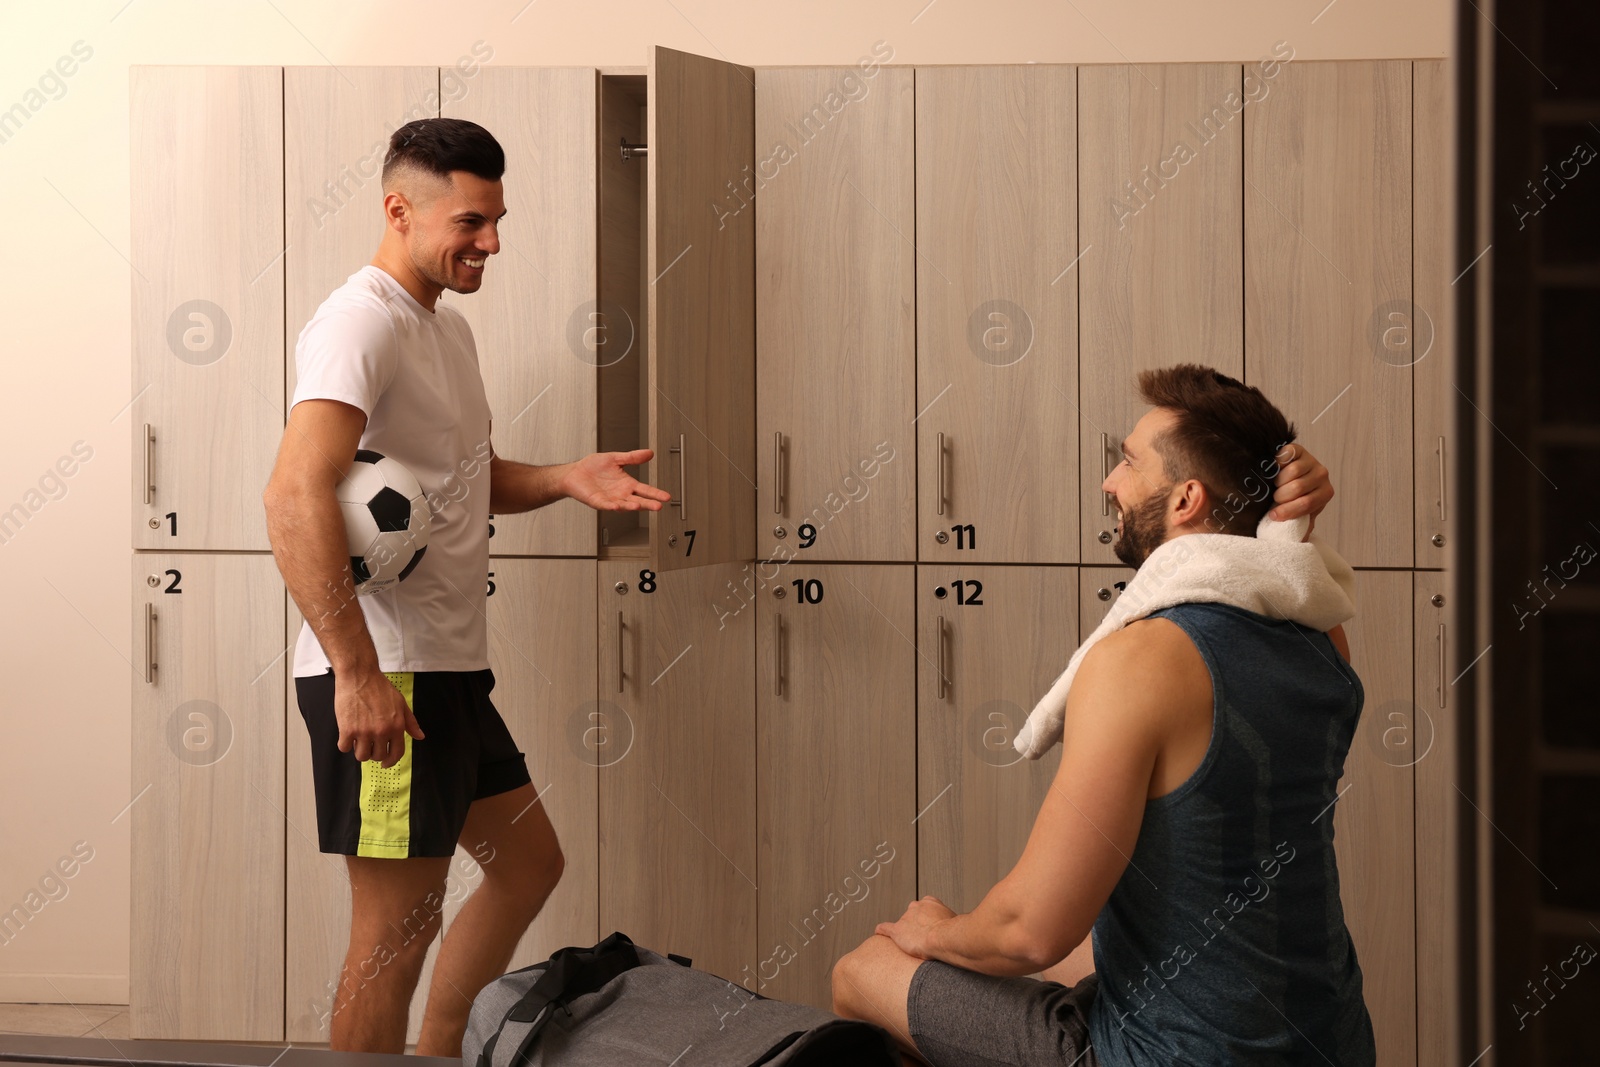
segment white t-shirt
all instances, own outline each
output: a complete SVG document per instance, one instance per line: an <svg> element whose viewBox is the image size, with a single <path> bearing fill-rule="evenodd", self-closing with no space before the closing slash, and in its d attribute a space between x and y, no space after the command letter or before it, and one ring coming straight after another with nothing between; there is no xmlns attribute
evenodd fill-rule
<svg viewBox="0 0 1600 1067"><path fill-rule="evenodd" d="M442 302L430 313L385 271L369 264L354 274L325 300L299 334L296 349L297 382L290 408L305 399L327 398L358 407L369 417L358 446L396 459L414 473L427 497L431 514L428 545L422 559L404 580L383 591L358 598L383 671L470 671L488 668L485 609L488 562L489 471L491 418L470 329L462 314ZM296 643L293 672L296 677L324 674L331 666L307 620Z"/></svg>

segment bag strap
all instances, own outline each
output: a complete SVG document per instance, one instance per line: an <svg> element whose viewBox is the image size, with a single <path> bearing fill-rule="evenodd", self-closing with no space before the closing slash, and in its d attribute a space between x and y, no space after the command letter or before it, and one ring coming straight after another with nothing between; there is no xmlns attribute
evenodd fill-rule
<svg viewBox="0 0 1600 1067"><path fill-rule="evenodd" d="M516 1003L508 1009L496 1030L485 1043L478 1059L478 1067L492 1067L493 1055L498 1039L508 1022L533 1022L532 1026L509 1061L509 1067L520 1066L550 1015L550 1007L562 1005L579 996L598 990L618 975L639 965L638 955L631 940L618 931L591 948L565 947L552 955L544 972Z"/></svg>

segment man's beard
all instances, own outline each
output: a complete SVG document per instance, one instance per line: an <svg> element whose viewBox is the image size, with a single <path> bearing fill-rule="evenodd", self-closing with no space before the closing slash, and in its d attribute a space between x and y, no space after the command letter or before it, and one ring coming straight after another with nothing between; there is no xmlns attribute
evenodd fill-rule
<svg viewBox="0 0 1600 1067"><path fill-rule="evenodd" d="M1121 561L1137 570L1164 541L1166 533L1164 520L1171 485L1153 493L1143 502L1123 511L1120 535L1113 545L1113 551Z"/></svg>

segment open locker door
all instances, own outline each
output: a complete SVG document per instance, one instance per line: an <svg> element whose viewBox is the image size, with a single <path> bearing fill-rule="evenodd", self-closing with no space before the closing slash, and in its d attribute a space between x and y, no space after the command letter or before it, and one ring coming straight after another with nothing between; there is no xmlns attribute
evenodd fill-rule
<svg viewBox="0 0 1600 1067"><path fill-rule="evenodd" d="M648 62L648 179L646 285L648 295L649 421L655 483L674 495L651 526L651 558L660 571L754 558L755 547L754 240L754 73L750 68L654 46Z"/></svg>

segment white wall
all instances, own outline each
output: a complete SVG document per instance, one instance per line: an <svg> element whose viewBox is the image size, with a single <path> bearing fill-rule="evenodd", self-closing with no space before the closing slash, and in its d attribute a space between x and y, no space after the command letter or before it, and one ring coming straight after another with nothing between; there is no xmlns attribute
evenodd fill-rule
<svg viewBox="0 0 1600 1067"><path fill-rule="evenodd" d="M853 63L881 39L894 48L894 63L1145 62L1255 59L1287 39L1297 59L1443 57L1452 37L1448 0L1160 0L932 0L818 0L804 5L725 0L508 0L468 5L404 2L111 0L77 4L59 1L0 12L0 113L22 101L31 116L0 148L0 210L7 219L0 282L6 309L0 363L7 409L0 421L0 513L18 502L35 511L21 531L0 545L0 584L7 608L0 620L4 744L0 746L0 914L25 899L64 856L91 854L13 941L0 936L0 1000L126 1002L128 936L128 816L130 686L134 679L129 572L130 456L128 83L129 64L449 64L483 40L497 65L636 65L652 42L752 65ZM78 441L93 454L50 497L27 494ZM63 56L74 73L57 81L47 75Z"/></svg>

